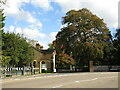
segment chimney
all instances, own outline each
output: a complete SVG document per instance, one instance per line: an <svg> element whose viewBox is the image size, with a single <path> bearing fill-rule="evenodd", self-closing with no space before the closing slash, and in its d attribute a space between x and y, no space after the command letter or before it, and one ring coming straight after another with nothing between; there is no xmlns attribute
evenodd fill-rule
<svg viewBox="0 0 120 90"><path fill-rule="evenodd" d="M38 42L36 45L36 48L42 50L43 49L43 45L42 47Z"/></svg>
<svg viewBox="0 0 120 90"><path fill-rule="evenodd" d="M41 51L43 48L43 46L40 46Z"/></svg>
<svg viewBox="0 0 120 90"><path fill-rule="evenodd" d="M38 43L36 43L36 48L39 49L40 49L40 44Z"/></svg>

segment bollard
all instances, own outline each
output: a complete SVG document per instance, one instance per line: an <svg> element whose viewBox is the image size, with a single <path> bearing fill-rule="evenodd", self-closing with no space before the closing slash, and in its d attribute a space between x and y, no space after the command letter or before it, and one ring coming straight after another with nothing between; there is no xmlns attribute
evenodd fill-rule
<svg viewBox="0 0 120 90"><path fill-rule="evenodd" d="M24 65L22 69L21 72L22 70L22 75L26 74L25 73L25 67Z"/></svg>

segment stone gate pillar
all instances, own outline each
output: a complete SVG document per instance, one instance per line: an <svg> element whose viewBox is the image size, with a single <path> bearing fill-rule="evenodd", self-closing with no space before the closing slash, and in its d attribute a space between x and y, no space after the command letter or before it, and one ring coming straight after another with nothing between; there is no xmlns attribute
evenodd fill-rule
<svg viewBox="0 0 120 90"><path fill-rule="evenodd" d="M42 73L42 61L40 61L39 64L39 73Z"/></svg>
<svg viewBox="0 0 120 90"><path fill-rule="evenodd" d="M89 61L89 71L92 72L93 72L93 61Z"/></svg>
<svg viewBox="0 0 120 90"><path fill-rule="evenodd" d="M55 63L57 63L55 61L56 51L54 51L53 56L53 72L56 72L56 68L55 65L56 67Z"/></svg>

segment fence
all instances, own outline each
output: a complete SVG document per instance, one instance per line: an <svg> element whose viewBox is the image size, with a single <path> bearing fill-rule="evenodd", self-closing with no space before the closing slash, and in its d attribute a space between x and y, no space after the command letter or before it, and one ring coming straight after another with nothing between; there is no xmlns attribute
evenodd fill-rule
<svg viewBox="0 0 120 90"><path fill-rule="evenodd" d="M115 71L120 71L120 66L93 66L93 67L94 72L102 72Z"/></svg>
<svg viewBox="0 0 120 90"><path fill-rule="evenodd" d="M11 67L7 68L1 68L2 73L2 77L8 77L22 75L30 75L40 73L39 70L39 68L27 67L20 67L12 68L14 67Z"/></svg>

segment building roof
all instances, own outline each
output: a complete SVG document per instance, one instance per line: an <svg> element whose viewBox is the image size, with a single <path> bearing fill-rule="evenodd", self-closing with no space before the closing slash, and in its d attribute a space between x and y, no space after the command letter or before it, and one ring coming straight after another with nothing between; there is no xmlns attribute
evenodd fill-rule
<svg viewBox="0 0 120 90"><path fill-rule="evenodd" d="M38 51L45 54L49 53L52 54L54 51L54 49L48 49L44 50L40 50Z"/></svg>
<svg viewBox="0 0 120 90"><path fill-rule="evenodd" d="M40 52L40 53L47 54L52 54L53 53L55 49L41 49L33 48L36 50Z"/></svg>

